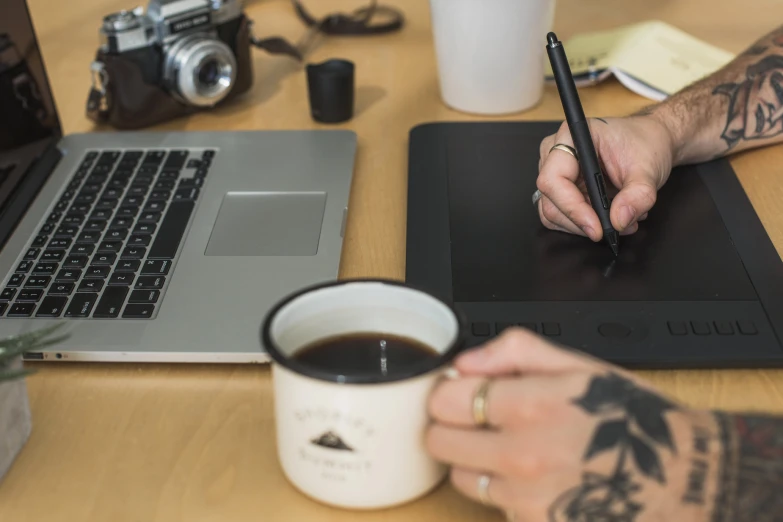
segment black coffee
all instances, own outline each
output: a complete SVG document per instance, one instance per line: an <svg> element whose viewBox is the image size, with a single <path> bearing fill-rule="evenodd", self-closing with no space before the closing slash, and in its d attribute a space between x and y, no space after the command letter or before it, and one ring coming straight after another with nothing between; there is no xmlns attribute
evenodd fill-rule
<svg viewBox="0 0 783 522"><path fill-rule="evenodd" d="M420 362L437 357L438 353L432 348L412 339L397 336L369 333L362 333L330 338L319 341L298 351L292 359L302 364L318 370L348 377L359 375L363 376L376 374L380 378L394 375L399 372L403 372Z"/></svg>

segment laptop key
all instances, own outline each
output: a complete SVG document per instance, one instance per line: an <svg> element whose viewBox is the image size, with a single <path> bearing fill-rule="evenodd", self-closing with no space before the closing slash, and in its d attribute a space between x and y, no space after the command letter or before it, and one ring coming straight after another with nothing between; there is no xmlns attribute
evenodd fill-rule
<svg viewBox="0 0 783 522"><path fill-rule="evenodd" d="M144 204L144 200L142 196L129 196L124 198L122 204L124 206L133 206L138 207Z"/></svg>
<svg viewBox="0 0 783 522"><path fill-rule="evenodd" d="M47 222L56 223L59 221L62 216L63 215L59 212L55 211L48 216L47 221Z"/></svg>
<svg viewBox="0 0 783 522"><path fill-rule="evenodd" d="M83 279L77 288L77 292L100 292L104 285L104 279Z"/></svg>
<svg viewBox="0 0 783 522"><path fill-rule="evenodd" d="M80 279L82 274L82 270L76 269L61 269L55 278L55 281L60 282L72 282L76 281Z"/></svg>
<svg viewBox="0 0 783 522"><path fill-rule="evenodd" d="M211 149L207 149L202 153L202 157L205 158L210 158L214 157L215 153L215 151Z"/></svg>
<svg viewBox="0 0 783 522"><path fill-rule="evenodd" d="M74 205L69 208L68 214L76 214L85 216L89 213L91 209L91 205L84 205L80 204L78 205Z"/></svg>
<svg viewBox="0 0 783 522"><path fill-rule="evenodd" d="M34 240L31 246L34 247L39 247L37 248L43 247L46 243L48 236L44 235L38 235Z"/></svg>
<svg viewBox="0 0 783 522"><path fill-rule="evenodd" d="M25 276L22 274L14 273L10 278L7 284L8 287L16 287L21 286Z"/></svg>
<svg viewBox="0 0 783 522"><path fill-rule="evenodd" d="M49 284L51 280L51 276L31 276L25 284L25 288L32 288L45 289Z"/></svg>
<svg viewBox="0 0 783 522"><path fill-rule="evenodd" d="M84 277L87 278L105 278L109 276L110 270L110 266L106 265L92 265L86 269Z"/></svg>
<svg viewBox="0 0 783 522"><path fill-rule="evenodd" d="M54 231L55 225L51 223L47 223L43 225L39 231L39 234L43 235L47 235L52 233Z"/></svg>
<svg viewBox="0 0 783 522"><path fill-rule="evenodd" d="M154 311L154 305L150 304L127 304L123 312L123 318L132 318L143 319L150 318Z"/></svg>
<svg viewBox="0 0 783 522"><path fill-rule="evenodd" d="M129 218L135 217L138 212L139 208L134 206L122 206L117 212L117 217L131 217Z"/></svg>
<svg viewBox="0 0 783 522"><path fill-rule="evenodd" d="M100 238L100 233L95 231L88 231L82 233L77 239L77 243L96 243Z"/></svg>
<svg viewBox="0 0 783 522"><path fill-rule="evenodd" d="M138 173L141 174L156 174L159 167L153 166L144 165L138 169Z"/></svg>
<svg viewBox="0 0 783 522"><path fill-rule="evenodd" d="M6 317L30 317L35 309L36 304L31 302L22 302L20 303L14 303L9 310Z"/></svg>
<svg viewBox="0 0 783 522"><path fill-rule="evenodd" d="M82 268L86 266L88 258L87 256L73 255L66 258L64 262L64 267L69 268Z"/></svg>
<svg viewBox="0 0 783 522"><path fill-rule="evenodd" d="M136 303L140 304L147 303L155 303L159 300L160 291L156 290L133 290L129 299L128 303Z"/></svg>
<svg viewBox="0 0 783 522"><path fill-rule="evenodd" d="M142 259L146 252L146 248L140 247L127 247L123 252L121 258L124 259Z"/></svg>
<svg viewBox="0 0 783 522"><path fill-rule="evenodd" d="M118 317L123 305L129 290L127 286L111 286L106 288L103 293L100 300L93 313L93 317L98 318L113 318Z"/></svg>
<svg viewBox="0 0 783 522"><path fill-rule="evenodd" d="M67 214L63 220L63 223L67 225L73 225L77 226L82 224L85 219L83 215L75 214Z"/></svg>
<svg viewBox="0 0 783 522"><path fill-rule="evenodd" d="M166 206L165 202L157 201L152 201L147 204L144 208L143 212L158 212L163 210Z"/></svg>
<svg viewBox="0 0 783 522"><path fill-rule="evenodd" d="M86 231L101 231L105 229L106 225L106 221L90 220L85 224L84 229Z"/></svg>
<svg viewBox="0 0 783 522"><path fill-rule="evenodd" d="M68 307L65 312L65 317L87 317L92 309L97 299L98 294L94 293L76 293L73 297Z"/></svg>
<svg viewBox="0 0 783 522"><path fill-rule="evenodd" d="M143 235L137 234L139 235L131 235L127 242L128 246L145 247L149 246L151 239L151 235Z"/></svg>
<svg viewBox="0 0 783 522"><path fill-rule="evenodd" d="M119 218L115 218L111 223L110 229L116 228L127 229L132 225L133 221L132 219L125 217L121 217Z"/></svg>
<svg viewBox="0 0 783 522"><path fill-rule="evenodd" d="M156 237L150 249L149 255L149 259L174 259L188 224L190 217L195 205L193 201L175 201L171 203L164 219L161 223Z"/></svg>
<svg viewBox="0 0 783 522"><path fill-rule="evenodd" d="M182 188L177 190L174 195L174 201L187 200L197 200L199 193L199 189L194 187L189 188Z"/></svg>
<svg viewBox="0 0 783 522"><path fill-rule="evenodd" d="M33 270L33 275L53 275L58 268L58 264L54 263L38 263Z"/></svg>
<svg viewBox="0 0 783 522"><path fill-rule="evenodd" d="M169 190L174 189L175 185L175 179L159 179L154 186L154 190Z"/></svg>
<svg viewBox="0 0 783 522"><path fill-rule="evenodd" d="M57 203L57 204L54 208L55 211L61 212L65 211L68 207L69 203L68 201L61 201Z"/></svg>
<svg viewBox="0 0 783 522"><path fill-rule="evenodd" d="M200 188L203 184L203 178L184 178L180 180L179 187L180 189L185 188Z"/></svg>
<svg viewBox="0 0 783 522"><path fill-rule="evenodd" d="M43 289L22 289L16 299L21 302L36 302L40 300L43 295Z"/></svg>
<svg viewBox="0 0 783 522"><path fill-rule="evenodd" d="M145 262L141 272L142 275L167 275L170 269L171 261L167 260L149 260Z"/></svg>
<svg viewBox="0 0 783 522"><path fill-rule="evenodd" d="M127 236L128 231L125 229L115 228L117 229L111 229L104 235L104 239L114 241L120 241L124 240Z"/></svg>
<svg viewBox="0 0 783 522"><path fill-rule="evenodd" d="M97 158L98 156L98 152L94 151L90 151L85 154L84 161L87 162L91 162Z"/></svg>
<svg viewBox="0 0 783 522"><path fill-rule="evenodd" d="M31 261L37 259L38 255L39 255L40 249L36 248L30 248L26 253L23 259L25 260L29 260Z"/></svg>
<svg viewBox="0 0 783 522"><path fill-rule="evenodd" d="M59 317L65 307L68 298L64 296L59 296L49 295L44 298L36 313L36 317Z"/></svg>
<svg viewBox="0 0 783 522"><path fill-rule="evenodd" d="M46 250L41 257L41 261L52 262L58 262L62 260L64 256L64 250Z"/></svg>
<svg viewBox="0 0 783 522"><path fill-rule="evenodd" d="M48 244L48 249L53 250L60 250L65 249L69 247L71 243L71 239L54 239Z"/></svg>
<svg viewBox="0 0 783 522"><path fill-rule="evenodd" d="M155 224L149 223L140 223L133 229L133 234L137 235L152 234L154 233L157 227Z"/></svg>
<svg viewBox="0 0 783 522"><path fill-rule="evenodd" d="M160 220L161 212L144 212L139 216L138 221L140 223L156 223Z"/></svg>
<svg viewBox="0 0 783 522"><path fill-rule="evenodd" d="M120 260L115 268L116 271L127 272L131 272L135 273L139 268L140 264L140 260Z"/></svg>
<svg viewBox="0 0 783 522"><path fill-rule="evenodd" d="M1 292L0 293L0 301L8 301L13 300L13 299L16 294L17 290L14 288L6 288Z"/></svg>
<svg viewBox="0 0 783 522"><path fill-rule="evenodd" d="M165 277L161 276L139 276L136 281L135 288L138 289L161 289L165 282Z"/></svg>
<svg viewBox="0 0 783 522"><path fill-rule="evenodd" d="M99 265L108 266L113 265L116 260L117 256L113 253L98 253L93 257L92 262L95 265Z"/></svg>
<svg viewBox="0 0 783 522"><path fill-rule="evenodd" d="M90 220L106 221L112 217L112 211L105 209L98 209L93 212L90 216Z"/></svg>
<svg viewBox="0 0 783 522"><path fill-rule="evenodd" d="M102 241L98 248L98 252L105 252L116 253L120 251L122 247L122 241Z"/></svg>
<svg viewBox="0 0 783 522"><path fill-rule="evenodd" d="M116 272L111 275L108 284L112 286L123 286L123 285L127 286L132 284L135 277L135 274L131 272Z"/></svg>
<svg viewBox="0 0 783 522"><path fill-rule="evenodd" d="M93 203L97 199L97 195L94 193L86 193L82 192L80 195L75 198L74 203L79 204L86 204Z"/></svg>
<svg viewBox="0 0 783 522"><path fill-rule="evenodd" d="M113 210L117 205L118 201L117 199L103 198L98 201L96 205L96 209Z"/></svg>
<svg viewBox="0 0 783 522"><path fill-rule="evenodd" d="M78 227L73 226L69 225L65 225L60 227L59 227L55 233L55 237L62 238L70 238L75 236L79 231Z"/></svg>
<svg viewBox="0 0 783 522"><path fill-rule="evenodd" d="M33 265L34 264L30 261L21 261L17 267L16 272L25 273L29 272Z"/></svg>
<svg viewBox="0 0 783 522"><path fill-rule="evenodd" d="M179 176L180 175L179 171L164 171L159 175L158 179L161 180L176 180Z"/></svg>
<svg viewBox="0 0 783 522"><path fill-rule="evenodd" d="M88 256L92 254L95 247L95 244L88 244L84 243L82 244L77 244L71 249L70 254L73 255L84 255Z"/></svg>
<svg viewBox="0 0 783 522"><path fill-rule="evenodd" d="M48 290L48 295L63 295L67 296L71 294L74 288L74 283L56 283Z"/></svg>

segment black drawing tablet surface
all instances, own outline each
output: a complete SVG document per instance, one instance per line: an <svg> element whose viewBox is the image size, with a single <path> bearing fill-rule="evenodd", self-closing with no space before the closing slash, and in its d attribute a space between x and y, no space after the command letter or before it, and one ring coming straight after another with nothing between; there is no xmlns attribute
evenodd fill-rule
<svg viewBox="0 0 783 522"><path fill-rule="evenodd" d="M676 169L660 192L657 203L635 235L621 237L620 255L615 259L606 244L544 228L531 201L538 171L540 140L557 130L559 122L475 123L433 123L414 128L410 135L406 280L455 303L465 314L471 330L471 345L485 341L510 325L521 325L615 363L636 367L687 367L776 366L783 361L783 265L727 160Z"/></svg>

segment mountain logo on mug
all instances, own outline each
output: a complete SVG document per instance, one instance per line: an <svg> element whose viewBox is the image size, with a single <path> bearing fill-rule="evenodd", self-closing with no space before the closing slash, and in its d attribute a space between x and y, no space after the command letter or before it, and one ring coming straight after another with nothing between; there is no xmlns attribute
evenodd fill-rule
<svg viewBox="0 0 783 522"><path fill-rule="evenodd" d="M355 450L349 446L337 435L331 431L327 431L318 437L310 440L311 443L325 448L341 450L353 452Z"/></svg>

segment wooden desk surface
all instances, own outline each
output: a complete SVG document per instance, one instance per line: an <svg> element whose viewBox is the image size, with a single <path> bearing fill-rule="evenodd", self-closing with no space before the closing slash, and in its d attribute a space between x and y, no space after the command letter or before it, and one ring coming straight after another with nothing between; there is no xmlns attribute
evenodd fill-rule
<svg viewBox="0 0 783 522"><path fill-rule="evenodd" d="M276 461L270 380L267 367L241 366L84 365L40 366L40 373L28 380L35 426L33 436L0 488L0 520L12 522L77 521L81 522L322 521L391 521L402 520L499 521L502 517L459 496L447 484L420 501L387 512L355 513L324 507L300 495L283 477ZM412 126L425 121L472 119L447 109L439 100L426 0L386 0L403 9L409 20L404 32L386 37L325 40L311 60L342 56L357 63L357 115L343 126L358 132L359 148L341 275L404 278L407 133ZM772 0L714 0L707 6L700 0L595 0L558 0L555 28L562 39L578 32L653 18L662 19L712 43L737 53L757 37L783 22L783 4ZM66 133L95 131L83 113L89 81L89 64L95 52L100 18L109 12L134 6L124 0L31 0L31 6ZM161 125L165 129L290 129L319 127L309 119L303 71L286 59L254 51L256 85L252 93L231 108ZM749 408L783 411L783 371L669 371L642 373L676 398L700 407ZM783 146L739 155L732 163L779 252L783 246ZM303 30L286 0L263 0L248 4L257 36L275 33L297 39ZM648 103L613 82L581 92L588 115L623 115ZM548 88L540 106L508 119L559 119L561 111L554 88ZM364 0L306 1L319 14L364 5Z"/></svg>

